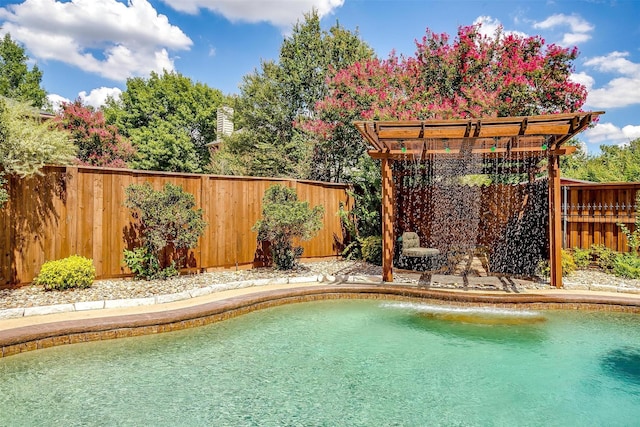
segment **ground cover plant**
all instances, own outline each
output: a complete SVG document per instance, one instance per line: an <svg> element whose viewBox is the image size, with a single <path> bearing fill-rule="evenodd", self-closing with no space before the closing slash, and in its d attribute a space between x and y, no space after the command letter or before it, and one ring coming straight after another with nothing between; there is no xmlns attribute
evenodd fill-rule
<svg viewBox="0 0 640 427"><path fill-rule="evenodd" d="M162 190L155 191L148 182L143 184L133 184L126 188L126 197L125 206L130 208L134 217L137 221L132 230L135 236L133 249L124 249L124 261L137 278L142 278L147 280L171 277L178 274L178 269L186 257L187 250L195 247L206 226L201 209L195 209L195 199L193 195L186 192L179 186L167 183Z"/></svg>
<svg viewBox="0 0 640 427"><path fill-rule="evenodd" d="M297 260L302 254L302 247L294 246L294 239L308 240L315 236L322 227L323 206L319 205L311 208L308 202L303 202L298 200L296 188L289 188L282 185L273 185L266 190L263 200L262 219L257 221L252 230L258 233L258 240L270 242L270 246L274 267L281 270L293 269Z"/></svg>

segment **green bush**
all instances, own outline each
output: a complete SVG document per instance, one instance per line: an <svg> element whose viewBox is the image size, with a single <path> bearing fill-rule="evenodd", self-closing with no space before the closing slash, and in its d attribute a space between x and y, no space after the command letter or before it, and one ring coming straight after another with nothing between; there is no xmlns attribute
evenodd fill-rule
<svg viewBox="0 0 640 427"><path fill-rule="evenodd" d="M42 266L38 275L34 280L34 284L44 286L45 290L62 290L70 288L86 288L91 286L95 278L95 268L92 260L76 255L63 259L45 262Z"/></svg>
<svg viewBox="0 0 640 427"><path fill-rule="evenodd" d="M571 274L576 271L577 267L573 256L570 252L563 249L562 252L562 275L567 276Z"/></svg>
<svg viewBox="0 0 640 427"><path fill-rule="evenodd" d="M613 271L614 275L621 277L636 279L640 279L640 258L633 254L625 253L621 253L616 256L613 267Z"/></svg>
<svg viewBox="0 0 640 427"><path fill-rule="evenodd" d="M576 264L571 253L563 249L562 252L562 276L567 276L575 272L576 268ZM548 260L543 260L538 264L537 269L537 275L544 277L550 277L550 265Z"/></svg>
<svg viewBox="0 0 640 427"><path fill-rule="evenodd" d="M345 242L348 243L342 252L342 256L347 259L363 259L362 246L363 240L369 236L381 235L381 174L378 162L366 156L361 158L353 173L352 191L347 192L352 199L351 210L347 210L343 204L340 205L339 213L344 232Z"/></svg>
<svg viewBox="0 0 640 427"><path fill-rule="evenodd" d="M185 192L181 187L167 183L161 191L154 190L148 182L142 185L133 184L126 188L127 199L124 204L132 210L132 215L139 221L135 226L137 240L135 249L124 251L124 261L137 278L151 279L164 279L178 274L177 266L186 258L186 251L196 246L198 239L203 233L207 223L202 219L202 209L194 210L195 200L193 195Z"/></svg>
<svg viewBox="0 0 640 427"><path fill-rule="evenodd" d="M276 269L286 270L294 267L296 259L302 255L302 248L293 246L293 239L298 238L302 240L308 240L315 236L322 226L322 219L324 208L320 205L310 208L308 202L302 202L298 201L296 189L274 184L266 190L263 199L262 219L258 220L252 229L258 233L258 240L269 241L274 265Z"/></svg>
<svg viewBox="0 0 640 427"><path fill-rule="evenodd" d="M591 252L589 249L573 248L573 258L575 262L577 268L581 269L585 269L590 266L591 260Z"/></svg>
<svg viewBox="0 0 640 427"><path fill-rule="evenodd" d="M377 265L382 265L382 236L370 236L363 239L361 245L362 255L362 259L367 262Z"/></svg>
<svg viewBox="0 0 640 427"><path fill-rule="evenodd" d="M591 252L595 262L597 266L601 269L606 272L612 272L614 268L617 256L616 252L608 248L603 245L592 245L591 248Z"/></svg>

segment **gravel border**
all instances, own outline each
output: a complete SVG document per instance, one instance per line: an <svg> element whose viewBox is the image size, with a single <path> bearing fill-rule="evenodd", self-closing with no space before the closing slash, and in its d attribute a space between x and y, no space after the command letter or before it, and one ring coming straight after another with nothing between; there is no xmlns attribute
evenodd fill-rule
<svg viewBox="0 0 640 427"><path fill-rule="evenodd" d="M59 312L157 304L200 296L224 290L279 283L324 282L357 282L382 283L382 271L381 267L362 262L337 259L326 261L302 263L291 271L281 271L270 268L259 268L233 271L227 270L181 276L167 280L141 281L130 279L98 280L88 289L74 289L63 291L46 291L40 286L25 286L20 288L0 290L0 319ZM562 281L565 289L634 293L640 295L640 280L624 279L595 270L578 270ZM549 283L512 280L509 288L503 287L494 277L494 284L475 285L473 281L463 289L519 291L526 289L549 289ZM394 282L400 284L419 285L420 273L395 271ZM438 277L434 276L431 288L453 289L464 287L456 282L438 283Z"/></svg>

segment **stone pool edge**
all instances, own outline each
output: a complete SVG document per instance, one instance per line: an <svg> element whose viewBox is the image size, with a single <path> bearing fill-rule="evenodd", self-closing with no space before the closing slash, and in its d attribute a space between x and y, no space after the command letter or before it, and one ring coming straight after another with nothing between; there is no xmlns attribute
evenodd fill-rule
<svg viewBox="0 0 640 427"><path fill-rule="evenodd" d="M562 293L549 294L545 293L503 294L493 293L466 293L454 291L418 288L392 284L338 283L262 291L175 309L146 313L119 315L73 320L68 320L24 326L0 331L0 358L24 352L62 345L167 332L200 326L232 318L258 310L286 304L333 299L386 299L412 301L423 301L436 304L465 305L488 305L505 308L601 310L640 313L640 299L614 295L593 295Z"/></svg>

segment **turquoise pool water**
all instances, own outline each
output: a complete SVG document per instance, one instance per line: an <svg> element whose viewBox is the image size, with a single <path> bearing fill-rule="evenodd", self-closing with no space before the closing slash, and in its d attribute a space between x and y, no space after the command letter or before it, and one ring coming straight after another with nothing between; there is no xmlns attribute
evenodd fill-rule
<svg viewBox="0 0 640 427"><path fill-rule="evenodd" d="M85 425L178 426L431 426L574 426L578 425L637 426L640 422L640 316L613 313L562 311L531 313L447 311L436 306L376 301L325 301L272 308L201 328L158 335L58 347L0 359L0 426L74 426Z"/></svg>

